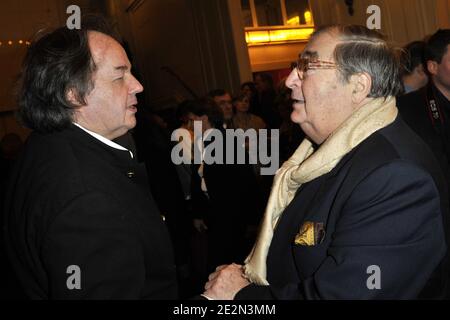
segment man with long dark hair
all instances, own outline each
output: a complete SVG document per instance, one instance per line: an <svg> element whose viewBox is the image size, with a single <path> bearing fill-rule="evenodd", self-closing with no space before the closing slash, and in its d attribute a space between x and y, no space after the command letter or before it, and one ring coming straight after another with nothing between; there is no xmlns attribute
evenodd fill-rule
<svg viewBox="0 0 450 320"><path fill-rule="evenodd" d="M6 241L8 253L15 271L27 295L33 299L171 299L177 297L177 290L172 249L168 233L146 184L145 169L138 164L132 152L112 141L135 126L136 94L143 92L143 87L130 72L131 66L123 47L114 38L103 23L95 23L92 19L79 30L58 29L42 37L31 45L24 61L19 98L20 115L24 124L33 130L12 176L6 202Z"/></svg>

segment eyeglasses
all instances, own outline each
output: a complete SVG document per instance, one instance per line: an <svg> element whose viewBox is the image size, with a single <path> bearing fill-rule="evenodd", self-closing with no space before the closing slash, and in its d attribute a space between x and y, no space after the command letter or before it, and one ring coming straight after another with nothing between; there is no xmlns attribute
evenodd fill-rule
<svg viewBox="0 0 450 320"><path fill-rule="evenodd" d="M297 61L295 69L297 70L297 73L300 80L304 79L307 71L309 70L324 69L332 69L337 68L337 64L333 62L316 59L306 58L299 58Z"/></svg>

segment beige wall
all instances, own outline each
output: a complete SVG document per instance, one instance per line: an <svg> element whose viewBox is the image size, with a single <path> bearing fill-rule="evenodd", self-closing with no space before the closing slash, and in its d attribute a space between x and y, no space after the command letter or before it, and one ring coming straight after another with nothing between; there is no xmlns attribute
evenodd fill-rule
<svg viewBox="0 0 450 320"><path fill-rule="evenodd" d="M309 0L316 26L332 24L360 24L365 25L369 16L366 12L368 6L374 4L379 6L381 10L381 31L396 45L402 46L409 42L420 39L435 32L439 28L450 28L450 0L360 0L354 1L355 14L351 17L347 11L347 7L343 1L329 0ZM271 70L289 67L290 63L296 59L298 53L302 51L306 43L292 43L267 46L253 46L248 48L252 68L254 72L265 70Z"/></svg>
<svg viewBox="0 0 450 320"><path fill-rule="evenodd" d="M450 0L439 0L436 5L437 13L438 27L443 28L449 29L450 27Z"/></svg>
<svg viewBox="0 0 450 320"><path fill-rule="evenodd" d="M402 46L411 41L422 39L426 36L433 33L439 28L449 28L450 22L450 0L354 0L354 16L349 15L344 1L328 0L310 0L314 21L316 26L332 24L360 24L365 25L369 16L366 12L368 6L375 4L381 8L381 30L394 45ZM295 43L266 46L253 46L248 48L252 70L256 71L280 69L289 67L290 63L296 59L298 53L302 51L306 43Z"/></svg>
<svg viewBox="0 0 450 320"><path fill-rule="evenodd" d="M360 0L354 1L354 5L355 13L353 17L349 16L347 12L347 8L343 1L327 0L310 0L315 22L317 26L335 23L350 24L361 24L366 25L366 21L369 16L366 12L368 6L374 4L379 6L381 10L381 30L394 44L402 46L409 42L422 39L426 36L435 32L438 28L449 27L450 21L450 0Z"/></svg>

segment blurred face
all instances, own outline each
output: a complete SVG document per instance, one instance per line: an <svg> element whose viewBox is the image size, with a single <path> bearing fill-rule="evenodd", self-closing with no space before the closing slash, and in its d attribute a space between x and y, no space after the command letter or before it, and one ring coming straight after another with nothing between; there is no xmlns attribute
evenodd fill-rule
<svg viewBox="0 0 450 320"><path fill-rule="evenodd" d="M413 73L415 77L417 80L417 88L420 88L426 85L428 81L428 77L424 69L423 64L419 64L414 70Z"/></svg>
<svg viewBox="0 0 450 320"><path fill-rule="evenodd" d="M443 94L450 100L450 45L447 45L447 50L442 59L441 64L434 61L428 61L428 68L431 74L432 74L433 80L436 85Z"/></svg>
<svg viewBox="0 0 450 320"><path fill-rule="evenodd" d="M248 112L249 108L249 99L246 97L242 98L244 99L238 100L236 101L234 105L235 107L237 112L246 113Z"/></svg>
<svg viewBox="0 0 450 320"><path fill-rule="evenodd" d="M224 116L224 120L229 120L232 118L233 114L232 105L232 101L231 97L227 92L225 95L219 96L214 97L214 100L217 105L222 109Z"/></svg>
<svg viewBox="0 0 450 320"><path fill-rule="evenodd" d="M306 72L299 71L295 68L286 80L286 86L292 90L291 97L293 100L293 111L291 115L291 119L294 123L298 123L307 136L317 144L320 144L349 117L356 107L352 103L352 89L350 85L342 82L338 77L338 72L336 68L320 69L311 68ZM302 55L303 58L311 58L311 61L317 60L334 62L334 50L338 42L338 38L336 34L324 33L309 42Z"/></svg>
<svg viewBox="0 0 450 320"><path fill-rule="evenodd" d="M258 92L262 92L266 90L268 86L267 85L261 77L260 75L256 75L255 80L255 86L258 91Z"/></svg>
<svg viewBox="0 0 450 320"><path fill-rule="evenodd" d="M124 50L120 44L112 38L104 34L93 31L89 33L89 44L92 56L97 68L93 76L94 84L94 88L86 98L87 105L83 106L76 111L75 119L80 125L109 139L114 139L124 134L136 125L136 121L135 117L137 100L136 94L143 91L143 87L130 72L131 66L126 54Z"/></svg>
<svg viewBox="0 0 450 320"><path fill-rule="evenodd" d="M243 87L241 91L241 93L247 96L249 100L250 98L251 100L252 94L252 92L249 86L248 87L247 85Z"/></svg>
<svg viewBox="0 0 450 320"><path fill-rule="evenodd" d="M193 112L189 112L183 117L182 122L183 120L183 126L187 129L192 131L193 129L194 131L194 121L199 120L199 117L192 113Z"/></svg>

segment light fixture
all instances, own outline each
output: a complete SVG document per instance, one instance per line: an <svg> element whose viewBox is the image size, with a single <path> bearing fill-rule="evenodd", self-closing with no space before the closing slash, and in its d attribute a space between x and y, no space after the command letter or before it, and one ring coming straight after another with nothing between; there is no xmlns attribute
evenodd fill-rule
<svg viewBox="0 0 450 320"><path fill-rule="evenodd" d="M262 31L260 27L256 30L246 30L245 33L246 37L246 41L249 46L255 45L274 44L292 42L305 41L309 39L310 35L314 32L314 28L270 28L270 27Z"/></svg>
<svg viewBox="0 0 450 320"><path fill-rule="evenodd" d="M15 44L22 45L30 46L31 44L31 42L27 40L16 40L18 41L12 40L3 40L5 41L0 41L0 45L1 47L8 46L15 46Z"/></svg>
<svg viewBox="0 0 450 320"><path fill-rule="evenodd" d="M306 24L311 25L312 23L312 15L310 11L308 10L304 12L304 16Z"/></svg>
<svg viewBox="0 0 450 320"><path fill-rule="evenodd" d="M300 18L299 16L295 16L287 20L287 25L291 26L294 25L299 25L300 23Z"/></svg>

